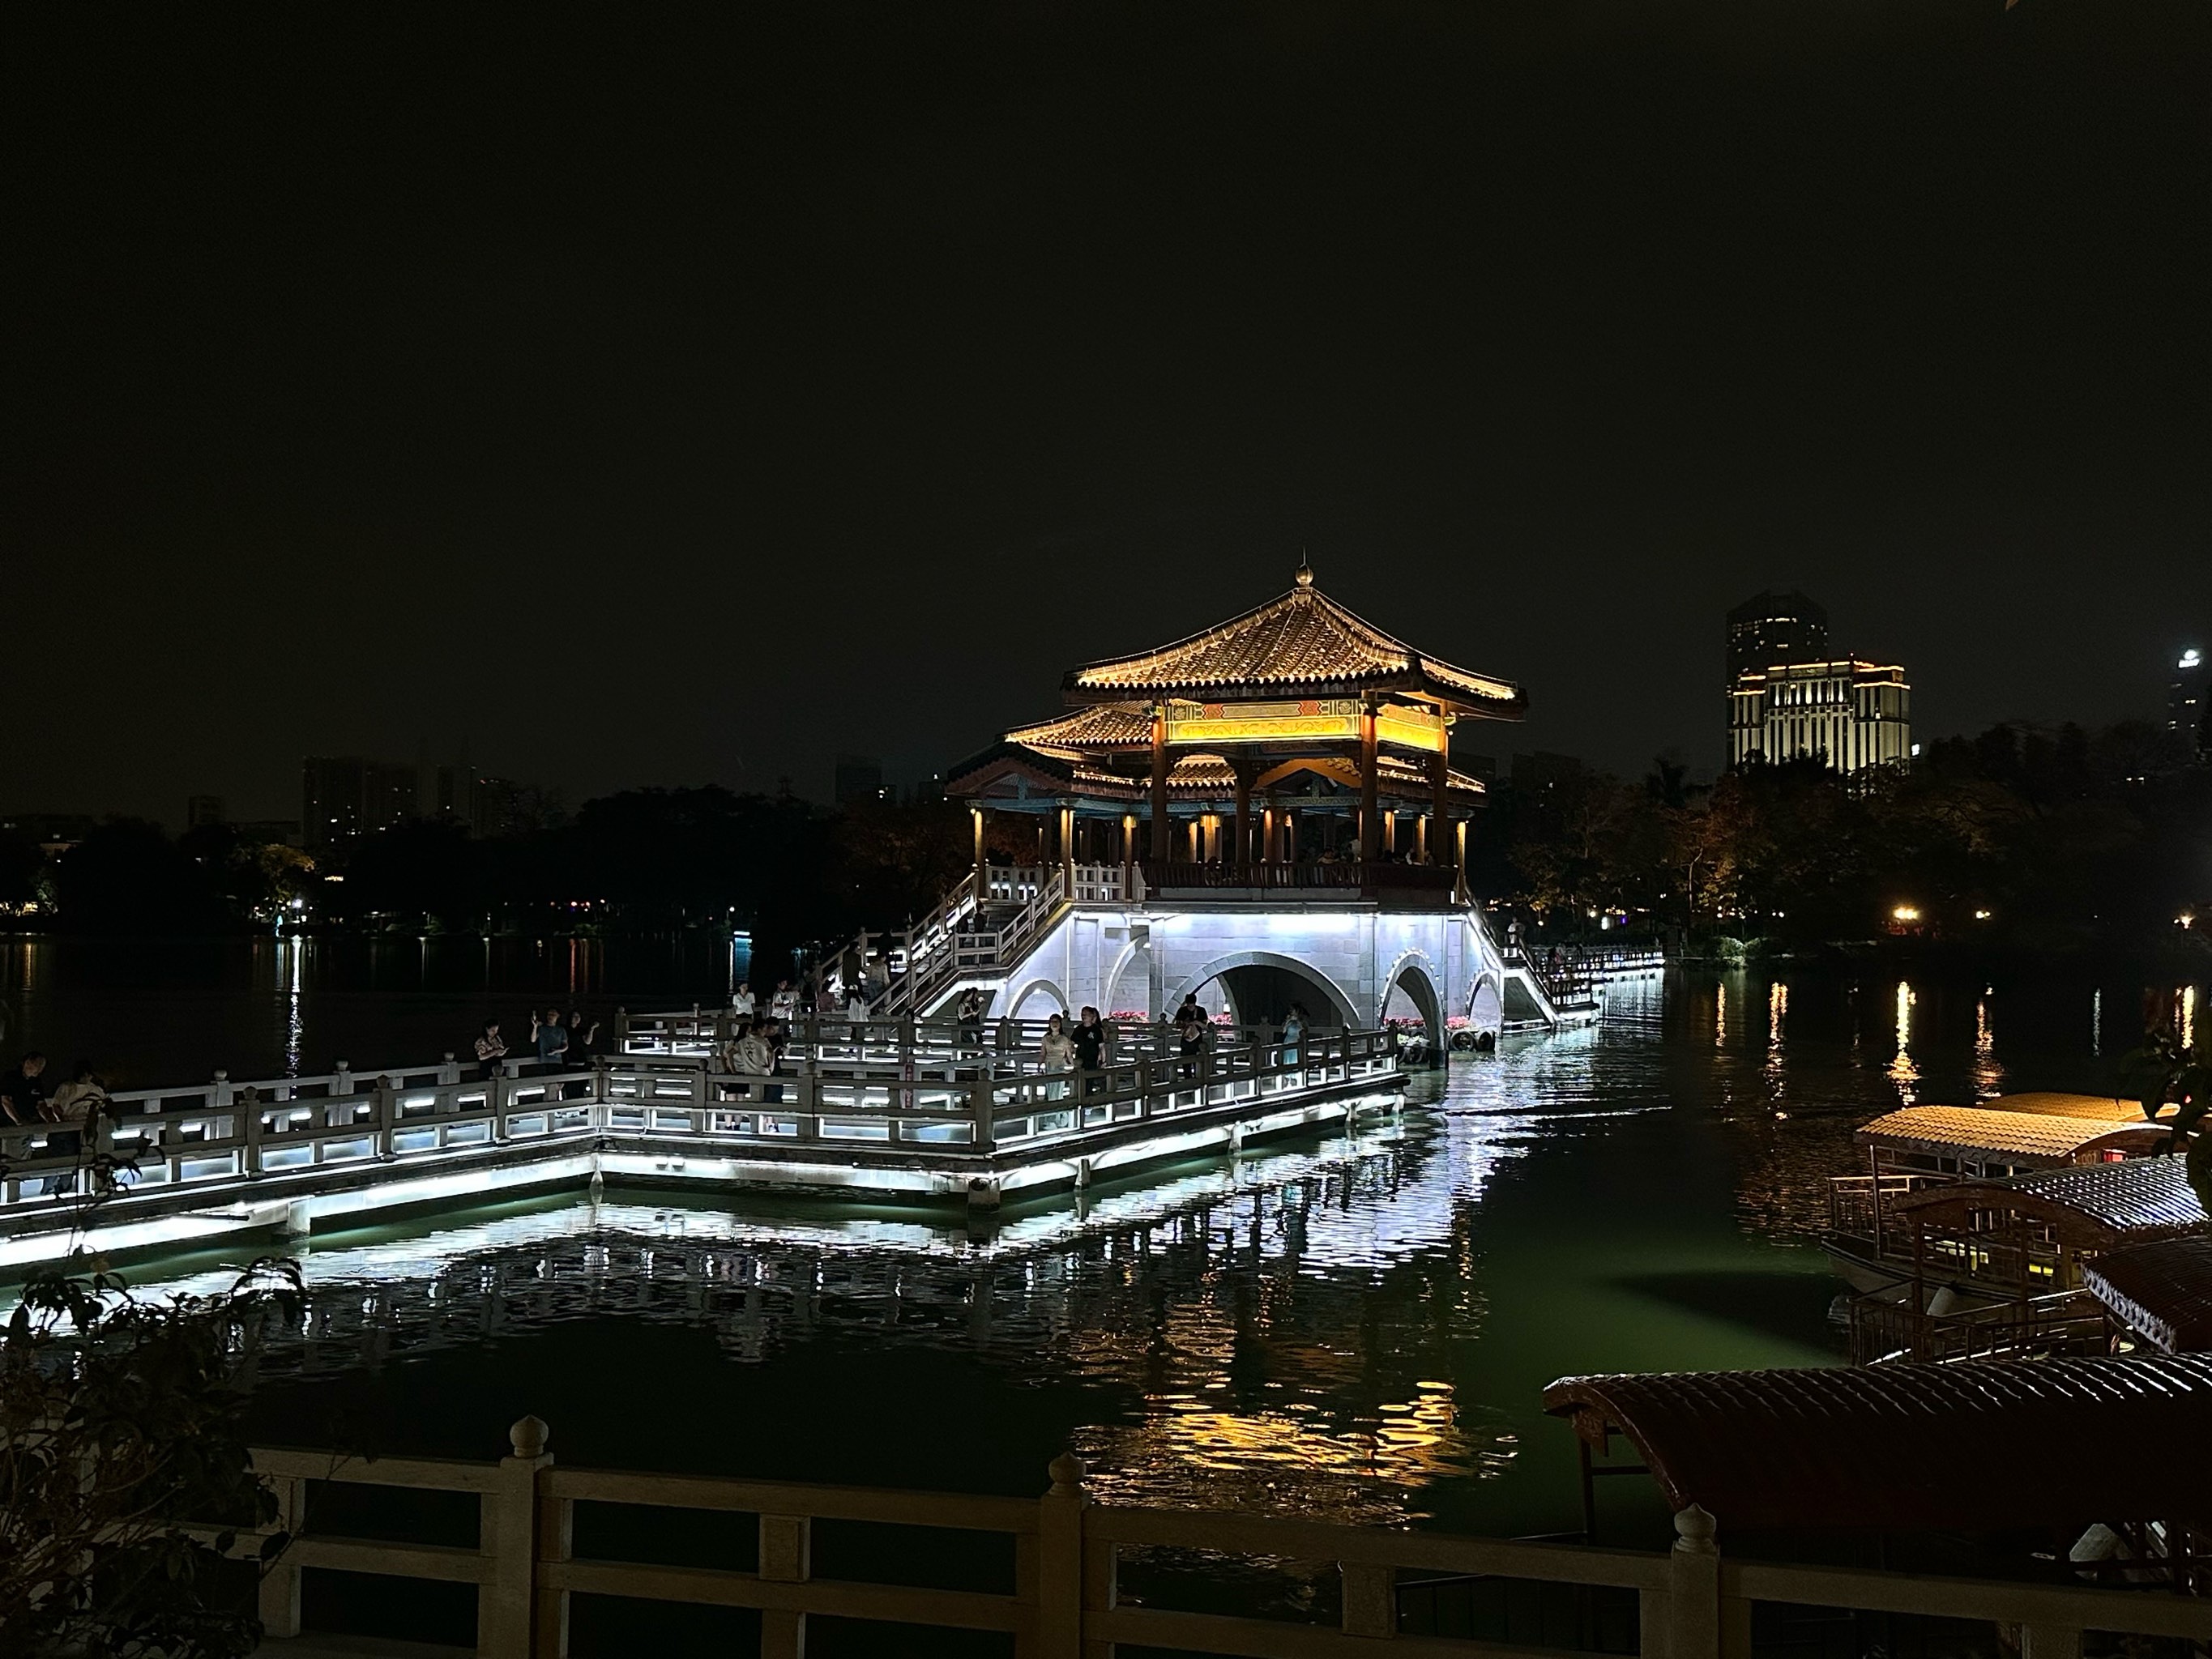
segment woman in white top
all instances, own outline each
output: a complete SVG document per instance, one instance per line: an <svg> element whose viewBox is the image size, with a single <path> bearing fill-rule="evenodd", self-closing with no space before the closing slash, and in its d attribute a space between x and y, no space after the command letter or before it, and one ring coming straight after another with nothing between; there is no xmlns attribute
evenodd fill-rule
<svg viewBox="0 0 2212 1659"><path fill-rule="evenodd" d="M1066 1029L1066 1019L1062 1014L1055 1013L1049 1018L1041 1043L1040 1058L1043 1069L1050 1073L1073 1071L1076 1060L1076 1049L1073 1037ZM1067 1091L1066 1084L1048 1085L1048 1097L1059 1098Z"/></svg>

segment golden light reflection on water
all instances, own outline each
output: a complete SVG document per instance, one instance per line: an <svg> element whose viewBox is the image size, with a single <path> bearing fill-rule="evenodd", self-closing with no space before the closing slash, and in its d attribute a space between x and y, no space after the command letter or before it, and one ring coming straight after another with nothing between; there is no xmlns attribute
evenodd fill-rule
<svg viewBox="0 0 2212 1659"><path fill-rule="evenodd" d="M1895 996L1895 1054L1887 1071L1904 1105L1916 1104L1921 1073L1911 1055L1912 1010L1917 999L1909 982L1899 981Z"/></svg>
<svg viewBox="0 0 2212 1659"><path fill-rule="evenodd" d="M1778 980L1771 985L1768 1000L1769 1027L1765 1073L1771 1097L1778 1103L1784 1096L1787 1073L1784 1032L1789 1003L1789 987Z"/></svg>
<svg viewBox="0 0 2212 1659"><path fill-rule="evenodd" d="M2181 1044L2186 1048L2195 1044L2195 1021L2197 995L2197 988L2193 984L2181 988L2179 998L2179 1027Z"/></svg>
<svg viewBox="0 0 2212 1659"><path fill-rule="evenodd" d="M1978 1098L1990 1098L2002 1093L2007 1068L1996 1058L1994 1032L1990 1018L1990 1000L1991 994L1987 988L1976 1004L1976 1030L1972 1073Z"/></svg>

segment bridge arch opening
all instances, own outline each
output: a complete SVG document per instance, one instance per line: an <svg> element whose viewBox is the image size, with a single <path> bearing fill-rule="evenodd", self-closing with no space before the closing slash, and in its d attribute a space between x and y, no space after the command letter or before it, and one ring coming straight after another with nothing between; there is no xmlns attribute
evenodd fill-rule
<svg viewBox="0 0 2212 1659"><path fill-rule="evenodd" d="M1151 1006L1152 959L1150 945L1139 944L1127 947L1109 978L1102 1013L1109 1018L1137 1015L1157 1019L1165 1012Z"/></svg>
<svg viewBox="0 0 2212 1659"><path fill-rule="evenodd" d="M1348 1000L1322 972L1294 958L1270 952L1239 952L1212 962L1184 979L1168 1000L1169 1011L1194 991L1208 1012L1225 1011L1237 1023L1280 1025L1294 1002L1302 1003L1315 1026L1355 1027L1362 1022Z"/></svg>
<svg viewBox="0 0 2212 1659"><path fill-rule="evenodd" d="M1418 1021L1423 1028L1431 1057L1440 1060L1446 1051L1448 1037L1438 989L1425 966L1417 957L1410 957L1397 966L1385 994L1382 1012L1384 1021Z"/></svg>
<svg viewBox="0 0 2212 1659"><path fill-rule="evenodd" d="M1479 978L1473 990L1468 1012L1468 1021L1471 1027L1478 1030L1498 1031L1503 1025L1504 1010L1500 989L1496 977L1486 973Z"/></svg>
<svg viewBox="0 0 2212 1659"><path fill-rule="evenodd" d="M1056 1013L1071 1013L1065 994L1053 981L1041 979L1031 981L1019 990L1006 1005L1006 1016L1018 1020L1043 1020Z"/></svg>

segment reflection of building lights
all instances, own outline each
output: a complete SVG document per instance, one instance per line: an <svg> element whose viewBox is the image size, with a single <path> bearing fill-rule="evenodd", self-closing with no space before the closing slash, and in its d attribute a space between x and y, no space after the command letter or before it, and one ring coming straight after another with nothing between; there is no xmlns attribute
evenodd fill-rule
<svg viewBox="0 0 2212 1659"><path fill-rule="evenodd" d="M1974 919L1978 921L1986 921L1990 919L1992 913L1985 908L1978 908L1974 911Z"/></svg>
<svg viewBox="0 0 2212 1659"><path fill-rule="evenodd" d="M1918 921L1921 913L1917 908L1911 905L1899 905L1893 909L1892 915L1893 921L1902 923Z"/></svg>
<svg viewBox="0 0 2212 1659"><path fill-rule="evenodd" d="M2178 662L2177 668L2180 670L2187 670L2197 667L2202 664L2202 656L2199 649L2192 647L2185 650Z"/></svg>

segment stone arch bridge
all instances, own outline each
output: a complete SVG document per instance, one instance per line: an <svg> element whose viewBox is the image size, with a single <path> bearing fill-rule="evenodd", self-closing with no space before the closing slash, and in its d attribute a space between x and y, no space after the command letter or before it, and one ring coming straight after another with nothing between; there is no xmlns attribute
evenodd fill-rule
<svg viewBox="0 0 2212 1659"><path fill-rule="evenodd" d="M972 876L922 929L884 942L887 986L877 1012L942 1017L969 988L987 993L987 1018L1033 1018L1093 1005L1110 1017L1158 1018L1171 1013L1188 993L1239 1023L1278 1023L1298 1002L1317 1024L1373 1028L1387 1018L1419 1022L1440 1053L1448 1028L1495 1031L1508 1024L1554 1026L1588 1018L1586 1010L1554 1006L1537 975L1499 947L1478 906L1424 892L1412 903L1361 888L1286 892L1146 890L1140 873L1124 865L994 871L986 904L975 906Z"/></svg>

